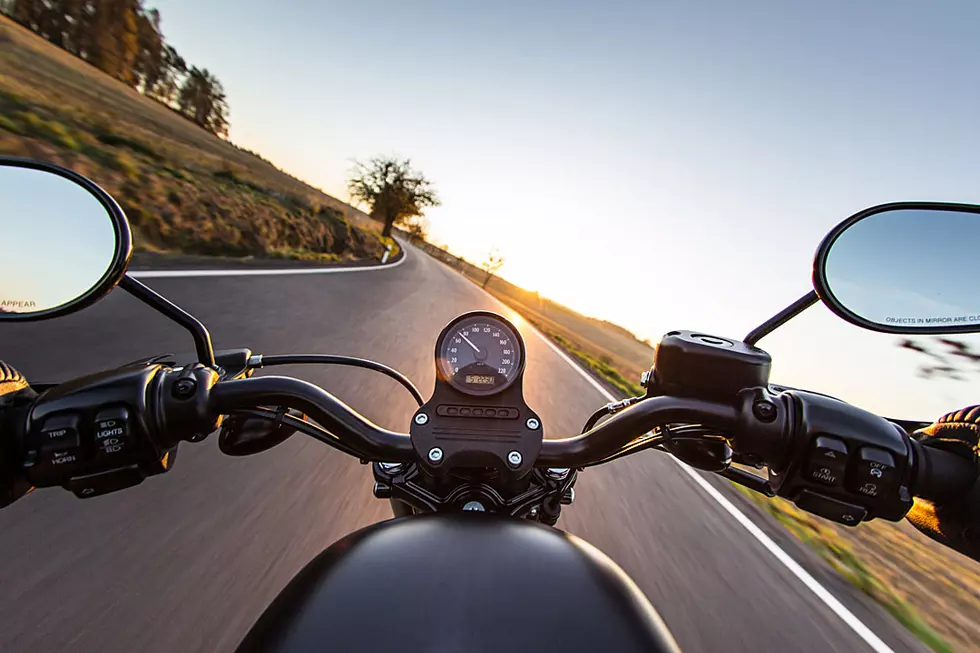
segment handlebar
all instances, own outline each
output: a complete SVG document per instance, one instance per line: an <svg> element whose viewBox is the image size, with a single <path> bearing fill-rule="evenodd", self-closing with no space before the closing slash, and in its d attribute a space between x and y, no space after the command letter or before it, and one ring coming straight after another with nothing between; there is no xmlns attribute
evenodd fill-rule
<svg viewBox="0 0 980 653"><path fill-rule="evenodd" d="M727 430L736 424L740 413L733 407L690 398L661 396L646 399L637 403L598 426L578 436L563 439L545 440L536 463L536 467L581 467L614 454L633 439L659 426L670 423L695 423Z"/></svg>
<svg viewBox="0 0 980 653"><path fill-rule="evenodd" d="M943 501L963 494L969 490L977 480L977 467L975 462L951 451L913 441L913 447L915 475L911 489L914 495L930 501Z"/></svg>
<svg viewBox="0 0 980 653"><path fill-rule="evenodd" d="M264 405L280 405L301 410L334 436L366 457L373 460L398 462L413 460L414 452L409 435L386 430L369 421L334 396L314 384L290 377L266 376L219 382L212 387L210 393L210 405L216 413L225 414L241 409L248 409Z"/></svg>
<svg viewBox="0 0 980 653"><path fill-rule="evenodd" d="M768 480L753 476L763 491L791 499L806 510L850 524L869 518L899 519L910 509L912 495L939 501L965 491L976 480L976 467L956 454L917 443L892 422L832 398L793 390L773 393L766 387L751 387L734 395L708 394L704 397L667 394L643 398L585 433L569 438L541 441L540 448L524 458L530 468L582 468L663 443L670 452L697 467L699 453L714 445L717 453L705 457L725 470L732 459L770 468ZM418 450L412 435L384 430L317 385L290 377L272 376L220 380L216 371L202 366L174 367L153 363L120 368L74 381L46 391L32 407L25 450L27 477L37 488L58 485L71 488L80 496L92 496L140 482L146 476L169 470L179 440L198 441L217 428L221 416L239 414L295 426L295 418L285 416L284 409L296 409L309 416L308 433L365 462L420 462L428 450ZM695 426L682 443L674 440L681 424ZM650 431L668 426L675 430L651 439ZM473 443L473 454L485 455L477 440L465 437ZM691 436L695 433L714 434L712 438Z"/></svg>

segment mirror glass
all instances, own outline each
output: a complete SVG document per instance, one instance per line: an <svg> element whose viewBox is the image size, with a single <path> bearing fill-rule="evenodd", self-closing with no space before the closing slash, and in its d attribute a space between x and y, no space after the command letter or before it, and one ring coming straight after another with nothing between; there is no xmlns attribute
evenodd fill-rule
<svg viewBox="0 0 980 653"><path fill-rule="evenodd" d="M818 251L815 279L818 294L833 310L846 319L866 328L904 333L929 333L980 331L980 277L977 266L977 244L980 240L980 208L957 205L920 208L895 205L899 207L869 214L847 226Z"/></svg>
<svg viewBox="0 0 980 653"><path fill-rule="evenodd" d="M61 314L108 290L121 277L129 246L129 233L121 234L117 224L124 221L120 212L117 216L93 193L79 183L51 171L1 162L0 167L0 237L3 270L0 274L0 320L19 319L36 319L47 314Z"/></svg>

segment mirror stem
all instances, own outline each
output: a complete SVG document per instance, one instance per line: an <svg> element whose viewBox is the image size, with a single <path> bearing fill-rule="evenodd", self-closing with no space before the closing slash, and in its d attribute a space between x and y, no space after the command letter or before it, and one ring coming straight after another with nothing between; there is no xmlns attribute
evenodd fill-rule
<svg viewBox="0 0 980 653"><path fill-rule="evenodd" d="M200 321L144 284L127 274L122 279L118 286L133 296L162 314L173 320L190 332L194 340L198 358L201 363L209 367L215 367L215 362L213 348L209 332Z"/></svg>
<svg viewBox="0 0 980 653"><path fill-rule="evenodd" d="M750 332L742 341L746 344L754 346L760 339L769 334L805 310L819 301L819 297L815 291L811 291Z"/></svg>

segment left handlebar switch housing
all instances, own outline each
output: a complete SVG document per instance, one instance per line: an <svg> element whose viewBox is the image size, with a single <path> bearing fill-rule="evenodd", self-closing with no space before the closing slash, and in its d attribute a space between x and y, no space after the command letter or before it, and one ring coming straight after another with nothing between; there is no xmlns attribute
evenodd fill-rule
<svg viewBox="0 0 980 653"><path fill-rule="evenodd" d="M24 445L24 472L29 482L36 487L62 486L82 499L97 496L139 484L147 477L165 472L172 468L181 439L192 439L220 421L206 410L208 392L217 380L217 373L202 366L172 368L158 364L128 366L80 378L54 387L38 397L29 415ZM172 434L181 427L194 436L180 439Z"/></svg>

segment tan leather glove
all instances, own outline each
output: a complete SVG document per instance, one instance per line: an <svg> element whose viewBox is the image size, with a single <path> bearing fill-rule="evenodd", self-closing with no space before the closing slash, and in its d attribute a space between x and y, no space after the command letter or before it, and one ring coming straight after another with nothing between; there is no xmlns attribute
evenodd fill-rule
<svg viewBox="0 0 980 653"><path fill-rule="evenodd" d="M24 377L15 369L0 360L0 508L5 507L31 490L30 486L24 478L21 461L23 430L27 414L37 394L32 390Z"/></svg>
<svg viewBox="0 0 980 653"><path fill-rule="evenodd" d="M943 416L933 424L917 432L913 435L923 446L941 448L972 460L976 466L978 479L970 490L959 496L936 503L917 498L912 509L906 517L916 528L933 539L980 562L980 406L971 406Z"/></svg>

